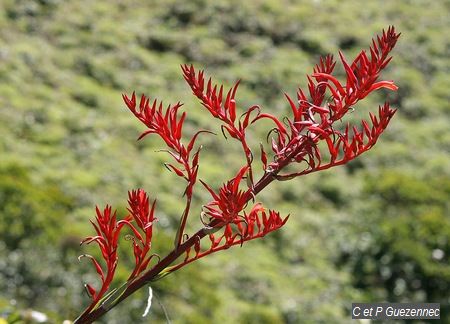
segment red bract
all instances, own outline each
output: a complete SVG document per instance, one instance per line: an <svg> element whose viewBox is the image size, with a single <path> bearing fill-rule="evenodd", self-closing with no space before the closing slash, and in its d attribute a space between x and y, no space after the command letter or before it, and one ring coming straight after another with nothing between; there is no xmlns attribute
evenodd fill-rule
<svg viewBox="0 0 450 324"><path fill-rule="evenodd" d="M129 109L141 122L147 126L148 130L142 133L140 139L149 134L158 134L170 149L165 151L169 153L179 166L175 166L169 163L164 164L168 170L174 172L177 176L182 177L186 180L188 184L185 189L186 201L186 206L180 221L180 225L175 240L175 246L180 245L183 237L187 218L189 213L194 186L197 180L199 155L201 147L191 156L195 143L199 134L203 132L209 132L202 130L197 132L190 140L186 147L182 142L182 130L186 115L186 111L179 118L178 111L182 105L180 102L173 106L169 105L164 111L162 102L158 103L156 99L150 105L150 99L142 94L138 108L137 106L135 93L130 97L123 95L123 99Z"/></svg>
<svg viewBox="0 0 450 324"><path fill-rule="evenodd" d="M186 181L184 192L187 204L181 213L173 250L163 258L151 253L156 201L151 202L148 195L142 188L128 192L129 214L122 220L118 221L108 205L102 213L97 207L96 223L92 223L98 235L86 238L82 243L96 242L100 248L106 269L90 255L83 255L91 259L103 284L98 292L90 284L85 287L93 302L74 323L91 323L141 287L208 255L269 234L286 224L288 217L282 218L278 212L265 209L261 203L254 202L258 194L275 180L287 180L347 163L373 147L388 125L395 112L387 103L379 107L377 116L369 112L369 120L363 120L357 125L348 125L340 131L338 125L348 112L352 111L357 103L372 92L382 88L395 91L398 87L391 81L379 80L380 73L392 59L389 55L399 36L391 26L374 40L368 52L361 51L351 63L347 62L342 52L338 53L345 73L345 82L341 81L333 74L336 63L331 55L321 58L308 79L308 91L298 90L295 99L285 94L291 113L282 119L261 110L257 104L241 111L240 118L236 98L239 80L226 92L223 85L214 84L210 77L206 82L204 70L196 71L192 65L182 65L182 73L192 92L211 115L220 121L222 132L240 142L245 155L245 162L234 177L225 182L217 191L201 180L213 200L204 203L201 215L202 227L189 236L185 231L199 170L200 147L193 151L199 133L211 131L199 130L184 145L182 130L188 113L179 114L181 103L165 107L155 99L151 104L147 96L142 95L137 105L135 92L130 97L122 95L126 106L147 128L139 138L149 134L157 134L164 142L175 163L166 163L166 168ZM118 261L117 250L119 234L124 227L128 227L132 234L127 236L132 242L135 264L127 282L118 289L105 295L113 278ZM264 174L255 180L253 152L247 141L247 128L262 119L270 119L275 125L266 137L271 137L272 158L267 154L264 145L260 144L260 159ZM287 166L295 166L295 172L285 173ZM241 183L245 177L248 186L243 190ZM247 205L251 200L253 204L249 211ZM155 256L158 262L150 266Z"/></svg>
<svg viewBox="0 0 450 324"><path fill-rule="evenodd" d="M200 71L196 74L194 67L186 65L181 65L183 73L185 79L190 86L195 96L197 96L213 116L220 119L228 124L233 125L236 118L236 104L235 97L237 89L239 85L239 81L230 89L228 91L225 99L224 94L224 89L223 85L218 86L213 84L210 77L205 88L204 71ZM236 133L231 136L235 137Z"/></svg>
<svg viewBox="0 0 450 324"><path fill-rule="evenodd" d="M135 261L135 267L129 278L130 279L138 275L144 270L146 269L149 263L155 255L153 254L147 257L148 252L150 251L154 224L157 220L154 215L156 201L155 199L150 207L149 197L146 192L141 189L135 190L128 193L129 198L128 201L129 206L128 210L132 216L118 222L121 224L126 224L132 231L134 235L133 242ZM135 221L137 228L132 223L130 218ZM143 234L142 236L140 230Z"/></svg>
<svg viewBox="0 0 450 324"><path fill-rule="evenodd" d="M224 97L224 89L223 84L219 86L213 83L211 78L208 79L207 86L205 87L204 71L200 70L197 74L193 65L182 65L183 74L186 81L192 90L193 94L197 97L205 108L210 112L212 116L222 121L221 129L224 136L226 137L225 131L233 138L240 142L246 157L249 173L248 175L250 183L253 184L253 175L252 166L253 156L246 139L246 130L250 123L250 117L253 112L259 113L259 106L255 105L248 108L240 117L236 123L236 102L235 98L238 86L241 81L237 81L233 87L228 90L226 97Z"/></svg>
<svg viewBox="0 0 450 324"><path fill-rule="evenodd" d="M261 203L256 203L248 214L244 212L242 216L233 220L233 222L220 227L222 229L219 234L209 233L209 243L206 249L202 248L200 240L195 241L194 246L194 253L191 253L191 248L186 250L183 261L176 265L167 269L166 274L173 272L186 265L201 258L216 252L227 249L235 245L241 245L245 242L262 237L282 227L287 221L289 217L281 218L278 212L271 210L267 214ZM215 233L216 229L211 228L210 231Z"/></svg>
<svg viewBox="0 0 450 324"><path fill-rule="evenodd" d="M367 122L363 121L364 132L360 132L353 128L353 136L349 137L348 127L344 134L334 129L333 124L341 120L353 107L360 100L366 97L370 92L383 88L394 90L398 89L392 81L378 81L380 71L386 67L391 59L388 55L394 46L399 36L391 26L387 32L383 31L383 36L374 41L370 49L371 58L369 59L363 50L352 63L348 64L341 52L340 57L346 73L346 82L343 86L340 81L332 75L335 65L332 56L328 56L315 67L313 76L308 78L309 99L301 88L297 93L297 103L286 94L294 118L286 118L284 123L275 117L267 113L259 114L253 121L263 118L268 118L275 122L277 137L272 139L272 150L275 154L274 161L267 167L270 172L276 173L277 179L286 179L345 163L369 149L384 130L395 111L389 108L388 102L381 108L379 113L380 125L371 117L373 124L370 130ZM292 162L301 162L306 160L307 168L303 171L286 175L278 175L279 171ZM317 144L321 140L326 140L330 151L331 163L321 167L322 157ZM323 103L327 89L330 93L329 99ZM343 153L343 160L336 162L337 156ZM366 143L364 143L364 133L366 137Z"/></svg>
<svg viewBox="0 0 450 324"><path fill-rule="evenodd" d="M80 244L88 244L95 242L99 247L104 261L106 265L106 272L102 267L98 261L92 256L87 254L82 255L78 258L86 257L90 259L95 267L102 281L102 286L98 292L89 284L85 285L88 293L92 300L91 307L94 307L108 289L113 279L117 265L118 259L117 253L118 241L121 225L117 223L116 212L111 213L111 207L107 205L102 213L97 207L96 209L96 222L90 221L96 231L96 235L85 238Z"/></svg>
<svg viewBox="0 0 450 324"><path fill-rule="evenodd" d="M178 112L182 105L180 102L173 106L169 105L165 110L161 101L159 105L156 99L150 105L150 99L142 94L138 108L137 106L135 93L130 97L123 95L124 101L129 109L141 122L147 126L148 130L142 133L140 139L149 134L156 134L160 136L171 150L167 151L180 166L179 168L171 164L166 164L167 168L171 171L175 172L178 176L183 177L189 182L195 182L197 174L198 162L198 150L194 155L191 162L191 154L198 136L202 131L197 132L191 139L186 147L182 142L182 130L186 115L185 111L178 117Z"/></svg>
<svg viewBox="0 0 450 324"><path fill-rule="evenodd" d="M213 219L220 221L215 227L221 227L224 225L234 221L238 218L240 213L245 207L248 201L248 197L249 193L246 191L239 190L239 185L246 172L248 171L248 167L246 166L240 170L236 176L225 184L220 189L217 195L207 184L202 181L202 184L205 186L212 196L214 200L205 205L206 215Z"/></svg>

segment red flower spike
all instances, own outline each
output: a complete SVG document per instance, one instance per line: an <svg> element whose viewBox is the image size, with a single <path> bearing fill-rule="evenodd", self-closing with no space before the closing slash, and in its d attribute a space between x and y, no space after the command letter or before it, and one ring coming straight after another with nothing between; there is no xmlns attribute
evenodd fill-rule
<svg viewBox="0 0 450 324"><path fill-rule="evenodd" d="M240 213L246 206L248 199L248 192L246 191L239 190L239 185L243 177L249 169L248 166L244 166L237 174L236 176L225 184L220 189L218 194L213 191L207 184L202 181L201 182L210 193L214 200L203 207L206 215L213 219L217 219L222 226L234 221L238 218Z"/></svg>
<svg viewBox="0 0 450 324"><path fill-rule="evenodd" d="M240 81L237 81L233 87L228 90L225 101L223 101L223 85L218 88L217 84L213 86L211 78L209 79L205 90L205 86L204 71L199 71L196 75L194 66L182 65L183 76L192 90L194 95L198 97L207 110L216 118L218 118L227 124L232 125L234 124L236 116L236 104L235 97Z"/></svg>
<svg viewBox="0 0 450 324"><path fill-rule="evenodd" d="M209 239L210 243L209 248L202 251L199 242L195 244L196 255L192 256L190 255L189 251L186 251L183 261L175 266L171 267L171 272L175 271L180 268L190 263L213 253L224 250L236 245L242 246L243 243L255 239L263 237L268 234L279 229L281 227L286 223L289 217L289 215L283 219L278 212L271 210L267 213L261 203L256 203L252 208L249 214L244 212L241 220L235 220L234 222L237 226L237 231L234 230L230 223L225 224L222 228L222 231L218 238L213 234L209 234Z"/></svg>
<svg viewBox="0 0 450 324"><path fill-rule="evenodd" d="M102 285L98 293L90 285L86 284L86 288L89 294L92 298L91 308L93 308L108 289L114 276L118 260L117 252L118 240L118 235L122 226L117 223L116 216L116 212L112 213L111 207L107 205L103 211L103 212L96 206L96 224L91 221L97 233L97 236L88 237L81 242L81 244L89 244L93 242L97 243L101 251L106 267L106 271L104 271L99 262L89 255L83 255L78 258L88 257L92 262L102 281Z"/></svg>
<svg viewBox="0 0 450 324"><path fill-rule="evenodd" d="M139 107L136 107L136 99L134 91L131 99L123 94L124 101L128 108L141 122L147 126L148 130L143 133L139 138L140 139L149 134L155 134L159 135L169 148L166 152L170 154L181 167L177 167L171 164L165 164L169 171L173 171L178 176L184 178L187 182L186 188L184 192L186 196L186 206L180 220L180 225L175 244L177 245L181 244L181 240L189 213L193 190L197 178L198 164L198 150L194 157L194 161L191 162L191 153L199 134L206 131L198 131L190 140L187 147L182 143L182 130L186 115L184 111L179 118L178 111L182 105L180 102L173 106L169 105L164 111L161 101L160 103L155 99L150 106L150 100L142 94Z"/></svg>
<svg viewBox="0 0 450 324"><path fill-rule="evenodd" d="M126 219L119 222L128 226L133 232L135 236L133 242L135 258L135 267L130 276L130 279L135 277L145 270L146 264L148 264L147 255L151 248L151 244L153 232L153 225L157 220L154 215L156 205L156 201L155 199L150 207L150 198L142 188L137 190L133 190L128 193L129 198L128 200L130 216ZM135 221L137 228L131 223L131 219Z"/></svg>
<svg viewBox="0 0 450 324"><path fill-rule="evenodd" d="M239 81L227 90L221 84L214 84L211 78L206 81L204 71L196 71L192 65L181 65L183 76L194 94L213 117L221 120L221 129L225 136L230 136L241 143L246 162L232 179L225 182L217 192L201 181L213 200L203 206L201 217L203 227L190 236L184 233L199 169L200 147L193 149L199 134L206 131L198 131L187 142L187 147L182 140L183 125L186 119L186 112L179 114L181 103L164 107L162 103L142 95L138 104L134 91L130 97L122 95L127 108L148 128L140 137L156 133L168 147L166 151L177 163L165 165L168 169L186 180L186 206L181 216L175 239L175 247L164 259L155 254L149 255L155 220L155 201L151 204L148 196L142 189L129 191L129 215L118 222L108 205L102 212L97 208L95 222L91 221L96 233L81 242L87 244L94 242L99 246L104 261L100 263L91 256L83 255L90 258L102 282L99 292L90 285L86 285L86 290L93 302L74 323L89 323L97 319L123 299L152 280L156 280L192 262L210 254L262 237L282 227L287 221L289 216L282 218L278 212L266 209L258 202L249 211L245 210L248 203L274 180L287 180L347 163L372 148L388 125L395 112L387 103L379 107L377 115L370 113L368 120L361 120L361 126L349 125L342 132L335 129L334 123L341 120L360 101L372 92L382 88L394 91L398 89L393 81L379 80L380 73L391 60L390 53L397 41L400 34L396 33L393 26L373 40L368 51L361 51L352 62L348 61L341 51L339 55L345 73L345 80L340 81L333 73L336 63L331 55L321 58L307 79L307 91L298 88L295 100L285 94L291 112L291 116L280 119L268 113L261 113L259 106L254 105L245 110L238 119L236 97ZM265 172L258 181L254 181L252 168L253 154L247 142L246 133L248 126L263 118L272 120L276 126L268 132L267 139L271 136L273 156L272 162L268 162L268 157L262 146L260 159ZM104 297L112 280L118 262L117 245L120 231L125 225L130 228L135 260L135 266L126 285ZM288 174L281 174L290 163L300 164L300 171ZM149 263L156 255L158 262L147 271ZM245 177L248 189L240 190L240 184ZM324 140L327 145L319 145Z"/></svg>
<svg viewBox="0 0 450 324"><path fill-rule="evenodd" d="M377 81L379 74L389 61L388 55L394 46L399 35L395 33L394 28L390 27L387 32L383 31L383 37L378 37L371 47L372 59L368 59L363 50L350 65L341 52L340 57L347 76L345 86L335 77L331 74L334 68L335 63L330 56L324 59L315 67L313 77L317 82L308 77L309 82L308 86L311 99L309 101L301 89L297 92L298 106L287 94L286 97L293 113L293 120L288 118L286 122L290 127L290 135L285 129L283 124L276 117L266 114L259 114L256 119L265 118L272 119L277 126L276 140L272 140L272 149L275 154L275 163L271 163L271 169L282 168L292 161L303 162L305 156L310 156L307 160L310 170L321 169L320 154L315 143L325 139L329 148L332 146L331 139L327 139L332 133L334 138L337 134L332 129L333 123L339 120L360 100L367 96L370 92L383 88L394 90L398 89L392 81ZM359 135L357 133L354 144L343 142L341 147L346 148L346 158L351 159L360 154L356 149ZM325 106L321 106L326 89L330 90L331 98ZM295 176L305 174L302 172L278 177L278 179L289 179ZM381 132L385 130L378 127L378 120L371 117L373 127ZM331 159L335 162L337 154L335 147L330 150ZM308 136L308 132L313 133L312 137ZM341 161L341 165L347 161ZM314 162L316 158L319 163Z"/></svg>
<svg viewBox="0 0 450 324"><path fill-rule="evenodd" d="M250 115L254 110L258 110L259 115L259 106L251 106L242 116L245 116L244 123L239 122L236 126L236 102L235 98L240 81L239 79L232 88L228 90L225 101L223 99L223 86L213 85L211 78L209 79L205 90L205 85L204 72L200 71L196 74L194 67L186 65L181 66L184 78L190 87L193 93L200 101L205 108L210 112L213 117L222 121L221 130L225 137L225 129L231 137L241 142L241 144L247 160L247 165L249 168L249 180L253 184L252 159L252 153L246 141L246 129L249 124Z"/></svg>

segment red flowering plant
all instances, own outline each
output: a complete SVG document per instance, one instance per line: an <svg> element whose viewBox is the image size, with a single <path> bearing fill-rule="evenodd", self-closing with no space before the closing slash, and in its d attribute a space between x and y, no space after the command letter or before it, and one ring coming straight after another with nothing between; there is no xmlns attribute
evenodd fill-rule
<svg viewBox="0 0 450 324"><path fill-rule="evenodd" d="M122 95L126 106L147 129L138 139L154 133L162 139L173 162L166 164L167 169L186 181L185 198L185 207L181 215L173 250L163 258L151 252L152 230L156 223L156 201L151 202L149 196L143 189L129 191L128 215L119 221L109 205L102 211L97 208L96 220L92 223L96 234L83 240L82 244L97 243L103 259L102 264L88 254L81 255L91 260L101 280L101 286L97 289L90 284L84 285L92 302L74 323L89 323L99 318L124 299L143 286L210 254L266 235L282 227L289 219L255 201L257 195L273 181L285 180L348 163L372 147L386 128L396 111L386 103L379 107L377 115L369 113L370 121L362 120L359 126L348 125L341 131L334 126L363 99L373 91L383 88L396 91L398 87L391 81L379 81L379 75L391 60L389 54L394 47L400 34L392 27L373 40L369 52L361 51L350 64L342 53L338 53L347 78L343 84L332 74L336 63L331 55L321 58L308 79L308 91L298 90L295 99L285 94L292 113L282 120L268 113L262 112L260 106L254 105L247 109L238 117L236 97L239 81L227 91L210 78L206 80L204 72L187 65L181 66L183 75L192 92L211 115L220 121L223 134L240 142L246 161L234 177L227 181L217 190L198 178L201 145L197 145L198 135L208 130L199 130L188 140L184 139L182 131L187 112L180 113L182 103L164 107L162 103L142 95L138 103L135 93L130 96ZM267 154L262 144L260 150L260 157L263 173L259 179L254 178L254 155L247 141L246 129L261 119L270 119L275 127L268 133L271 140L271 154ZM126 282L120 288L110 289L119 258L117 252L121 232L124 227L131 229L135 261L135 266ZM191 207L193 191L199 181L210 194L212 200L204 204L201 214L201 228L190 236L185 230Z"/></svg>

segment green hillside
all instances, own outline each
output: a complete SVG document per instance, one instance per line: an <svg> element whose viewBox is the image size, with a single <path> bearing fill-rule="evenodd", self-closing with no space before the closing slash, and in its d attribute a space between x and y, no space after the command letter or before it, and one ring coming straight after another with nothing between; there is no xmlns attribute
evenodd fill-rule
<svg viewBox="0 0 450 324"><path fill-rule="evenodd" d="M355 161L345 166L273 185L258 198L284 215L291 214L288 225L268 236L205 258L152 285L155 295L150 315L142 319L147 299L146 290L138 293L106 315L103 323L165 323L168 317L174 323L349 323L351 302L441 302L442 319L450 321L450 76L449 1L417 0L394 1L256 0L252 1L112 0L108 1L2 0L0 4L0 322L31 323L25 319L34 310L47 314L50 324L74 319L90 301L82 284L98 280L90 263L76 260L81 253L96 253L92 246L79 246L80 240L93 233L89 220L95 217L95 206L110 204L124 215L128 190L143 187L159 202L153 249L162 256L173 247L173 239L184 204L181 198L185 185L163 166L169 157L156 151L165 147L155 136L135 141L144 128L127 110L120 95L141 92L170 104L181 100L189 114L184 132L191 136L199 127L217 132L217 136L205 135L199 139L204 146L199 176L215 187L233 176L244 162L238 143L222 138L219 124L206 113L183 80L180 64L191 63L227 86L241 78L238 96L242 108L256 104L280 118L291 111L282 92L294 95L298 87L307 87L306 73L311 73L320 56L342 50L349 59L370 46L371 38L392 24L402 34L383 79L396 81L398 92L380 91L363 100L350 119L367 118L387 98L398 111L375 147ZM208 192L197 190L188 226L191 232L202 226L197 214L210 198ZM122 261L116 282L125 281L133 261L131 243L121 240ZM264 141L271 123L261 122L250 134L252 148L258 153L260 141Z"/></svg>

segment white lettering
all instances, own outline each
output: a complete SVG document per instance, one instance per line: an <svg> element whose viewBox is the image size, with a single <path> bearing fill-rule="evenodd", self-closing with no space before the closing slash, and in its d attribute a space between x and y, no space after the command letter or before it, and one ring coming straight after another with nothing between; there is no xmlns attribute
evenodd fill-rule
<svg viewBox="0 0 450 324"><path fill-rule="evenodd" d="M386 315L390 317L393 315L393 307L390 306L386 308Z"/></svg>
<svg viewBox="0 0 450 324"><path fill-rule="evenodd" d="M379 316L377 315L383 311L383 307L379 306L378 306L376 310L376 312L375 316Z"/></svg>

